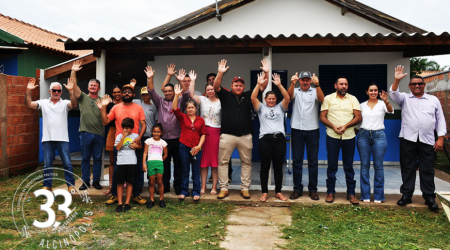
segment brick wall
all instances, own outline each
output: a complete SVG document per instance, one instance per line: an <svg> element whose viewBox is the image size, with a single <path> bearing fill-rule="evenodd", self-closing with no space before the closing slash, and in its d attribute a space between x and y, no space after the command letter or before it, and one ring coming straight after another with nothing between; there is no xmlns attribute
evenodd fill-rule
<svg viewBox="0 0 450 250"><path fill-rule="evenodd" d="M6 145L2 145L5 139L0 140L0 156L5 156L4 150L6 150L7 161L3 160L1 162L0 169L9 169L9 175L14 175L26 172L32 170L38 166L39 154L39 111L27 109L24 103L24 97L29 77L12 76L0 74L0 90L6 88L6 93L1 94L0 98L6 97L6 101L0 102L0 106L6 104ZM32 91L32 100L39 100L39 87ZM1 127L5 126L4 117L2 114L2 121L0 128L2 132L0 136L5 137L5 130ZM39 79L36 80L38 85Z"/></svg>
<svg viewBox="0 0 450 250"><path fill-rule="evenodd" d="M423 77L426 84L425 91L429 94L436 96L440 100L446 121L447 126L447 130L450 130L450 72L448 71L443 72Z"/></svg>

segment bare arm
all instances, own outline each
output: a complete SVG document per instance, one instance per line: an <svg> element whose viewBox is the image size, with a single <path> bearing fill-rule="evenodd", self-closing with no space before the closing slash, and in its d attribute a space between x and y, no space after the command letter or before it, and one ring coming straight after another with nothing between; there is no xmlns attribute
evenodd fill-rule
<svg viewBox="0 0 450 250"><path fill-rule="evenodd" d="M147 172L147 158L148 150L148 146L149 145L145 144L144 148L143 159L143 163L142 161L143 165L142 165L143 167L143 171L146 172Z"/></svg>
<svg viewBox="0 0 450 250"><path fill-rule="evenodd" d="M344 133L339 130L337 130L337 127L328 120L327 117L328 110L323 110L322 112L321 110L320 116L319 118L322 123L326 126L332 128L336 134L341 134Z"/></svg>
<svg viewBox="0 0 450 250"><path fill-rule="evenodd" d="M167 74L164 80L162 85L161 89L164 93L164 89L165 85L169 83L171 79L171 78L176 72L175 67L176 69L176 65L173 63L169 64L171 65L167 65Z"/></svg>
<svg viewBox="0 0 450 250"><path fill-rule="evenodd" d="M113 101L112 100L107 94L102 98L97 99L97 107L100 109L102 121L102 125L106 126L108 124L112 121L107 117L106 108L109 103Z"/></svg>
<svg viewBox="0 0 450 250"><path fill-rule="evenodd" d="M390 113L392 113L394 109L393 108L389 101L388 100L388 95L386 91L385 93L384 89L380 94L380 99L385 103L387 111Z"/></svg>
<svg viewBox="0 0 450 250"><path fill-rule="evenodd" d="M71 77L74 81L73 86L73 93L76 99L78 99L79 98L81 94L81 90L78 85L77 82L76 72L82 69L81 64L81 60L76 60L78 61L75 61L72 67L71 72L70 79Z"/></svg>
<svg viewBox="0 0 450 250"><path fill-rule="evenodd" d="M347 128L354 126L358 124L362 121L361 111L359 110L355 110L354 108L354 118L348 123L344 125L337 128L338 130L342 131L343 134Z"/></svg>
<svg viewBox="0 0 450 250"><path fill-rule="evenodd" d="M264 91L267 87L269 81L270 71L270 61L267 61L266 59L262 59L264 60L261 60L262 67L260 67L261 69L265 74L265 78L263 79L267 80L261 86L261 91Z"/></svg>
<svg viewBox="0 0 450 250"><path fill-rule="evenodd" d="M178 102L181 91L181 88L179 84L177 84L174 89L175 93L174 100L173 98L172 108L173 110L177 110L178 106Z"/></svg>
<svg viewBox="0 0 450 250"><path fill-rule="evenodd" d="M298 82L299 77L298 76L298 72L296 72L296 74L291 77L291 84L288 90L288 94L289 94L291 100L294 100L294 92L295 86Z"/></svg>
<svg viewBox="0 0 450 250"><path fill-rule="evenodd" d="M70 99L70 103L68 105L69 109L72 109L76 107L77 105L77 101L74 95L73 91L74 79L70 78L69 77L67 84L68 85L64 84L65 87L68 91Z"/></svg>
<svg viewBox="0 0 450 250"><path fill-rule="evenodd" d="M152 67L151 66L147 66L145 70L143 71L146 73L147 79L147 87L149 90L153 90L154 88L153 80L154 72L156 71L152 70Z"/></svg>
<svg viewBox="0 0 450 250"><path fill-rule="evenodd" d="M191 149L191 153L193 156L197 155L200 150L201 150L202 146L204 143L206 137L205 135L201 135L199 142L199 144Z"/></svg>
<svg viewBox="0 0 450 250"><path fill-rule="evenodd" d="M163 157L163 161L167 158L168 154L168 151L167 146L163 148L163 153L164 151Z"/></svg>
<svg viewBox="0 0 450 250"><path fill-rule="evenodd" d="M278 87L280 91L283 96L283 100L282 100L281 104L284 110L287 110L289 105L290 99L289 93L286 90L283 86L282 86L280 77L279 75L275 73L272 77L273 78L272 82Z"/></svg>
<svg viewBox="0 0 450 250"><path fill-rule="evenodd" d="M261 87L259 84L257 84L254 89L252 93L251 98L252 105L255 111L259 110L259 108L261 103L260 102L257 98L258 95Z"/></svg>
<svg viewBox="0 0 450 250"><path fill-rule="evenodd" d="M215 79L214 84L214 88L215 92L219 92L221 88L222 78L223 78L223 74L228 70L229 66L226 66L227 62L227 60L223 59L219 62L218 63L218 73Z"/></svg>
<svg viewBox="0 0 450 250"><path fill-rule="evenodd" d="M392 86L392 90L395 91L397 91L400 81L407 75L407 73L403 73L404 69L404 66L398 65L395 69L395 78L394 82Z"/></svg>
<svg viewBox="0 0 450 250"><path fill-rule="evenodd" d="M146 125L145 120L142 120L140 121L141 129L138 139L137 137L134 141L139 143L140 146L140 141L144 134L145 134L146 130ZM139 149L142 147L137 148Z"/></svg>
<svg viewBox="0 0 450 250"><path fill-rule="evenodd" d="M28 83L24 99L25 105L27 108L32 109L37 109L38 107L38 103L32 101L31 94L32 90L33 90L40 85L35 85L36 81L34 78L31 78Z"/></svg>
<svg viewBox="0 0 450 250"><path fill-rule="evenodd" d="M122 148L123 142L125 138L125 137L129 135L128 133L124 131L122 135L121 139L117 145L116 146L116 150L118 151Z"/></svg>
<svg viewBox="0 0 450 250"><path fill-rule="evenodd" d="M318 77L313 72L312 83L315 85L316 89L316 97L318 102L322 103L324 100L324 95L322 90L320 86Z"/></svg>
<svg viewBox="0 0 450 250"><path fill-rule="evenodd" d="M195 81L197 76L193 70L192 69L189 73L189 75L191 79L191 83L189 87L189 95L191 99L195 101L197 105L200 105L200 98L199 96L195 94Z"/></svg>

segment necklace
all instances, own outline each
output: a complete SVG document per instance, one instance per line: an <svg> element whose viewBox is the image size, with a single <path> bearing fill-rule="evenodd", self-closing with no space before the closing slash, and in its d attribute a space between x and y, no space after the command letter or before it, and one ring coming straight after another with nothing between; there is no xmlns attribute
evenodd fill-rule
<svg viewBox="0 0 450 250"><path fill-rule="evenodd" d="M241 103L244 98L243 96L240 101L237 95L236 97L237 101L238 101L238 105L242 104Z"/></svg>

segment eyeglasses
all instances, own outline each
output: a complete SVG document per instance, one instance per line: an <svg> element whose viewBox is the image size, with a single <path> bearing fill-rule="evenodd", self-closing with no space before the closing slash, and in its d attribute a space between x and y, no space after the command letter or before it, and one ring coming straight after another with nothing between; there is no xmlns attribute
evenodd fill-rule
<svg viewBox="0 0 450 250"><path fill-rule="evenodd" d="M54 94L56 92L61 93L62 91L63 90L52 89L51 89Z"/></svg>
<svg viewBox="0 0 450 250"><path fill-rule="evenodd" d="M134 92L130 91L124 91L121 93L126 94L132 94Z"/></svg>
<svg viewBox="0 0 450 250"><path fill-rule="evenodd" d="M191 123L191 127L193 128L191 128L193 132L195 132L194 123Z"/></svg>
<svg viewBox="0 0 450 250"><path fill-rule="evenodd" d="M422 82L418 82L420 83L409 83L410 86L416 86L417 85L422 86L426 83Z"/></svg>

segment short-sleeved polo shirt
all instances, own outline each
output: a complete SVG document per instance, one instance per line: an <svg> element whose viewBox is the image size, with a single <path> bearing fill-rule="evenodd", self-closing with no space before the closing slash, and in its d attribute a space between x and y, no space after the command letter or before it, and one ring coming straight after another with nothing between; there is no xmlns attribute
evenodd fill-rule
<svg viewBox="0 0 450 250"><path fill-rule="evenodd" d="M246 135L252 133L253 129L251 115L252 106L251 99L251 90L245 92L239 97L236 96L231 92L226 91L223 87L221 90L217 93L221 103L222 112L222 116L221 133L226 134L237 136L241 136Z"/></svg>
<svg viewBox="0 0 450 250"><path fill-rule="evenodd" d="M54 104L49 97L49 99L45 99L36 101L38 103L38 107L42 112L43 125L42 130L42 142L49 141L62 141L69 142L68 129L68 118L67 118L69 110L70 110L68 106L71 102L68 100L60 100Z"/></svg>

